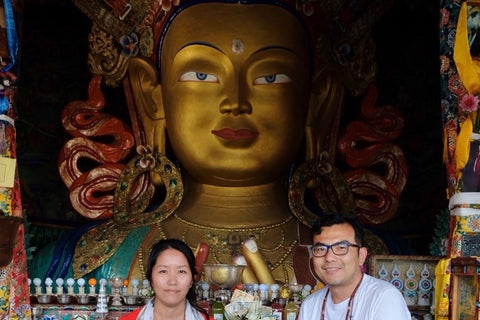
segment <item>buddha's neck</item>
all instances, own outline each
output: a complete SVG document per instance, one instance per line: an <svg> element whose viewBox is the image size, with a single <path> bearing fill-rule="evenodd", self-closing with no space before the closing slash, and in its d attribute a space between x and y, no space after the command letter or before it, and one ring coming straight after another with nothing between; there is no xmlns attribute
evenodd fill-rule
<svg viewBox="0 0 480 320"><path fill-rule="evenodd" d="M282 181L257 186L245 187L223 187L201 184L190 179L185 182L186 187L184 197L181 205L176 212L178 216L195 223L212 226L232 227L247 227L258 226L282 222L289 217L291 213L288 205L287 192Z"/></svg>

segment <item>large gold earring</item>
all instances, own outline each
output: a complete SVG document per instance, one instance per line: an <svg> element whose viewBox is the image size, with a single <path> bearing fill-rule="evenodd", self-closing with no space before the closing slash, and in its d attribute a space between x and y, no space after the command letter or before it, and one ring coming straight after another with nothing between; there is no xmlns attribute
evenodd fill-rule
<svg viewBox="0 0 480 320"><path fill-rule="evenodd" d="M111 258L134 227L151 225L164 220L178 207L183 197L183 183L179 172L173 163L161 154L153 154L150 147L140 146L136 148L138 154L126 166L119 177L116 187L114 201L113 218L83 234L76 246L73 264L73 269L75 278L81 277L99 267ZM149 212L144 212L150 203L154 190L153 186L141 194L136 191L145 189L137 188L139 184L148 183L148 174L151 170L157 173L162 179L165 189L165 198L159 206Z"/></svg>
<svg viewBox="0 0 480 320"><path fill-rule="evenodd" d="M113 218L116 225L129 228L148 225L162 221L169 217L179 205L183 197L183 182L179 171L173 163L165 156L159 153L153 154L150 147L140 146L136 148L138 155L130 161L122 172L117 183L115 191L113 214ZM151 171L161 177L165 190L165 197L163 202L157 207L149 211L145 211L150 204L153 191L145 192L137 197L135 201L132 201L133 197L132 193L140 176Z"/></svg>
<svg viewBox="0 0 480 320"><path fill-rule="evenodd" d="M311 227L318 218L318 214L313 213L305 204L305 191L312 190L316 204L325 214L340 213L353 213L355 210L355 204L353 196L340 171L331 164L328 160L328 152L323 152L319 157L307 161L298 167L289 182L289 187L288 198L290 207L296 217L304 224Z"/></svg>

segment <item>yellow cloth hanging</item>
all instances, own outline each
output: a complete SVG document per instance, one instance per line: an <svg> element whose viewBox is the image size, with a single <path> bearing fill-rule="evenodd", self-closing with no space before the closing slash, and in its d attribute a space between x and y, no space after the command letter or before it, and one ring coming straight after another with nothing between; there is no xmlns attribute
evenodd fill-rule
<svg viewBox="0 0 480 320"><path fill-rule="evenodd" d="M457 25L454 47L454 52L453 56L458 73L461 80L468 92L471 94L477 95L480 91L480 63L472 59L470 52L470 47L468 41L467 14L467 2L463 2L460 9Z"/></svg>
<svg viewBox="0 0 480 320"><path fill-rule="evenodd" d="M450 268L450 258L444 258L440 259L435 269L435 320L449 320L449 296L451 275Z"/></svg>
<svg viewBox="0 0 480 320"><path fill-rule="evenodd" d="M468 160L469 155L470 151L470 143L471 135L473 131L473 126L472 121L469 116L464 122L460 124L461 128L456 140L455 155L456 165L457 179L459 179L460 172L465 166Z"/></svg>

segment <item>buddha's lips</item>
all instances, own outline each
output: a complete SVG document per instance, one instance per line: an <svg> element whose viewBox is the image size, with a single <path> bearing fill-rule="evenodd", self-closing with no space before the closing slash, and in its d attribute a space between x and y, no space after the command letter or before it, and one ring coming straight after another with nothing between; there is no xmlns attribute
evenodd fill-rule
<svg viewBox="0 0 480 320"><path fill-rule="evenodd" d="M225 139L235 140L250 139L254 138L258 136L258 132L255 132L248 129L242 129L236 130L229 128L222 128L224 129L216 130L212 130L211 132L215 135Z"/></svg>

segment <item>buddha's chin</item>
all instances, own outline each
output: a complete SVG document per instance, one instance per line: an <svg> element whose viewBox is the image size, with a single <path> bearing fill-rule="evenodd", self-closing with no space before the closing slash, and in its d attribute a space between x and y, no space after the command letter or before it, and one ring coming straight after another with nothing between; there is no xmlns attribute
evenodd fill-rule
<svg viewBox="0 0 480 320"><path fill-rule="evenodd" d="M197 162L184 163L184 172L193 178L194 182L201 184L225 187L245 187L263 185L271 183L283 178L288 171L280 168L285 168L285 165L273 165L267 166L257 161L234 161L224 162L212 160L212 162L202 165Z"/></svg>
<svg viewBox="0 0 480 320"><path fill-rule="evenodd" d="M277 181L279 176L283 176L283 173L277 173L269 175L264 171L260 172L260 173L256 171L252 173L244 171L238 172L234 172L230 171L223 173L216 170L215 174L207 175L209 174L204 174L196 176L192 176L197 183L221 187L250 187L268 184Z"/></svg>

